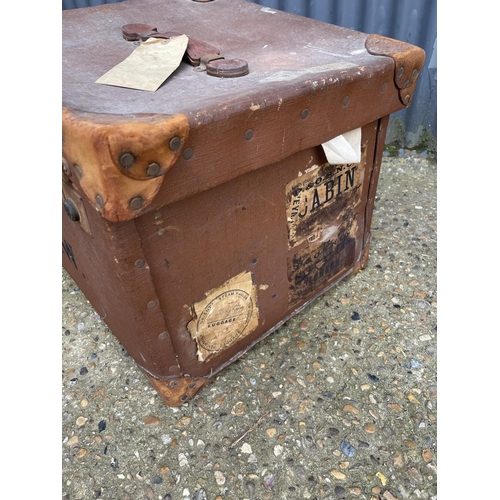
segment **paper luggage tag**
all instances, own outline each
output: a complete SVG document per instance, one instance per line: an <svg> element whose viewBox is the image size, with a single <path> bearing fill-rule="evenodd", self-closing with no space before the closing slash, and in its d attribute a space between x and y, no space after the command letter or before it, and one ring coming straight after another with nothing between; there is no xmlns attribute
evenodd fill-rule
<svg viewBox="0 0 500 500"><path fill-rule="evenodd" d="M188 39L186 34L168 39L150 38L146 41L141 43L127 58L98 79L95 83L149 91L156 91L160 86L179 66L187 47Z"/></svg>

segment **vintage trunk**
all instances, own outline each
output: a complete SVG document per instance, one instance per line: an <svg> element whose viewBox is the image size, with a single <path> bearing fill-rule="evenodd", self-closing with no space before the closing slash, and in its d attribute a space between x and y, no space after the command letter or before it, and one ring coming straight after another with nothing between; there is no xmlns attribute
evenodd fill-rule
<svg viewBox="0 0 500 500"><path fill-rule="evenodd" d="M267 8L242 0L134 0L63 12L63 122L63 265L168 405L177 406L188 400L211 378L330 287L361 269L368 259L371 219L389 114L409 105L424 58L423 49L376 35L369 35ZM129 56L139 43L126 31L136 29L141 40L184 34L191 40L183 63L155 92L95 83L102 75ZM340 154L340 161L327 160L325 145L349 132L359 139L351 148L356 159Z"/></svg>

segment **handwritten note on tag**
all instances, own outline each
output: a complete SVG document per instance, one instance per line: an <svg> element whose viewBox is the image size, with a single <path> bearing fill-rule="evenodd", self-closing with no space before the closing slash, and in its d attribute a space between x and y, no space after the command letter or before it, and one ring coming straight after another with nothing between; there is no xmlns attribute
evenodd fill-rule
<svg viewBox="0 0 500 500"><path fill-rule="evenodd" d="M160 86L179 66L188 44L188 38L185 34L167 40L151 38L139 45L130 56L99 78L95 83L149 91L156 91Z"/></svg>

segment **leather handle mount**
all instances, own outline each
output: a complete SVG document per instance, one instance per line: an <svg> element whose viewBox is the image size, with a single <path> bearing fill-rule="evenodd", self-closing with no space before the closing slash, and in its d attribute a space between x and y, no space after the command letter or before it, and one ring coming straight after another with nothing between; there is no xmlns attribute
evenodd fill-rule
<svg viewBox="0 0 500 500"><path fill-rule="evenodd" d="M226 78L243 76L249 73L248 64L244 59L226 59L220 54L220 50L216 47L203 41L189 37L189 39L186 51L186 58L196 71L206 71L208 75ZM155 26L143 24L127 24L122 27L122 34L124 39L128 41L144 41L150 38L159 38L168 39L182 34L174 32L159 32Z"/></svg>

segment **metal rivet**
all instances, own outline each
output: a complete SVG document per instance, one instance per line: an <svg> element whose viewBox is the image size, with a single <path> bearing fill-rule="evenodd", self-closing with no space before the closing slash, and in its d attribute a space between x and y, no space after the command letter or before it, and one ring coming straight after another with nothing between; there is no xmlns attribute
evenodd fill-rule
<svg viewBox="0 0 500 500"><path fill-rule="evenodd" d="M193 382L189 384L188 387L190 389L194 389L196 387L196 383L194 382Z"/></svg>
<svg viewBox="0 0 500 500"><path fill-rule="evenodd" d="M186 394L185 394L179 398L183 401L185 401L190 397Z"/></svg>
<svg viewBox="0 0 500 500"><path fill-rule="evenodd" d="M177 386L178 386L179 382L176 380L172 380L169 384L170 387L173 388Z"/></svg>
<svg viewBox="0 0 500 500"><path fill-rule="evenodd" d="M245 139L247 140L251 140L253 138L254 134L253 130L252 129L248 129L245 134Z"/></svg>
<svg viewBox="0 0 500 500"><path fill-rule="evenodd" d="M419 73L419 70L418 69L414 69L411 76L412 80L416 79Z"/></svg>
<svg viewBox="0 0 500 500"><path fill-rule="evenodd" d="M167 338L167 332L162 332L158 335L158 339L161 340L165 340L163 339Z"/></svg>
<svg viewBox="0 0 500 500"><path fill-rule="evenodd" d="M120 158L120 164L123 168L128 169L132 167L135 163L135 158L131 153L127 152L123 154L122 154Z"/></svg>
<svg viewBox="0 0 500 500"><path fill-rule="evenodd" d="M406 106L408 104L411 98L411 96L410 95L406 95L404 98L403 102Z"/></svg>
<svg viewBox="0 0 500 500"><path fill-rule="evenodd" d="M192 148L186 148L183 152L183 158L187 160L192 158L194 152Z"/></svg>
<svg viewBox="0 0 500 500"><path fill-rule="evenodd" d="M387 83L385 83L382 85L381 92L385 92L386 91L388 87Z"/></svg>
<svg viewBox="0 0 500 500"><path fill-rule="evenodd" d="M144 202L143 198L139 196L131 199L129 205L132 210L138 210L143 207Z"/></svg>
<svg viewBox="0 0 500 500"><path fill-rule="evenodd" d="M143 259L139 259L135 261L134 265L136 268L140 268L144 267L145 263L145 260Z"/></svg>
<svg viewBox="0 0 500 500"><path fill-rule="evenodd" d="M156 301L151 301L147 303L147 307L148 309L152 309L152 308L156 307L157 303Z"/></svg>
<svg viewBox="0 0 500 500"><path fill-rule="evenodd" d="M148 176L153 177L157 176L160 172L161 170L161 166L157 163L154 162L149 165L148 164L147 171L146 171Z"/></svg>
<svg viewBox="0 0 500 500"><path fill-rule="evenodd" d="M100 209L102 209L104 205L104 201L100 194L96 194L95 199L95 201L97 205Z"/></svg>
<svg viewBox="0 0 500 500"><path fill-rule="evenodd" d="M403 66L398 70L397 77L398 79L402 77L405 71Z"/></svg>
<svg viewBox="0 0 500 500"><path fill-rule="evenodd" d="M74 163L73 165L73 169L74 169L76 173L78 178L81 179L82 177L82 172L81 168L78 164Z"/></svg>
<svg viewBox="0 0 500 500"><path fill-rule="evenodd" d="M301 114L301 118L304 119L308 117L309 113L308 109L304 109Z"/></svg>
<svg viewBox="0 0 500 500"><path fill-rule="evenodd" d="M349 98L350 97L346 96L343 101L343 105L344 107L348 105L347 104L349 103Z"/></svg>
<svg viewBox="0 0 500 500"><path fill-rule="evenodd" d="M62 169L64 173L65 174L69 177L71 177L72 173L69 164L65 158L63 156L62 161Z"/></svg>
<svg viewBox="0 0 500 500"><path fill-rule="evenodd" d="M80 215L74 203L71 199L65 199L64 202L64 208L68 216L72 221L77 222L80 220Z"/></svg>
<svg viewBox="0 0 500 500"><path fill-rule="evenodd" d="M176 136L171 139L169 143L169 146L172 151L178 151L182 144L182 140L178 137Z"/></svg>

